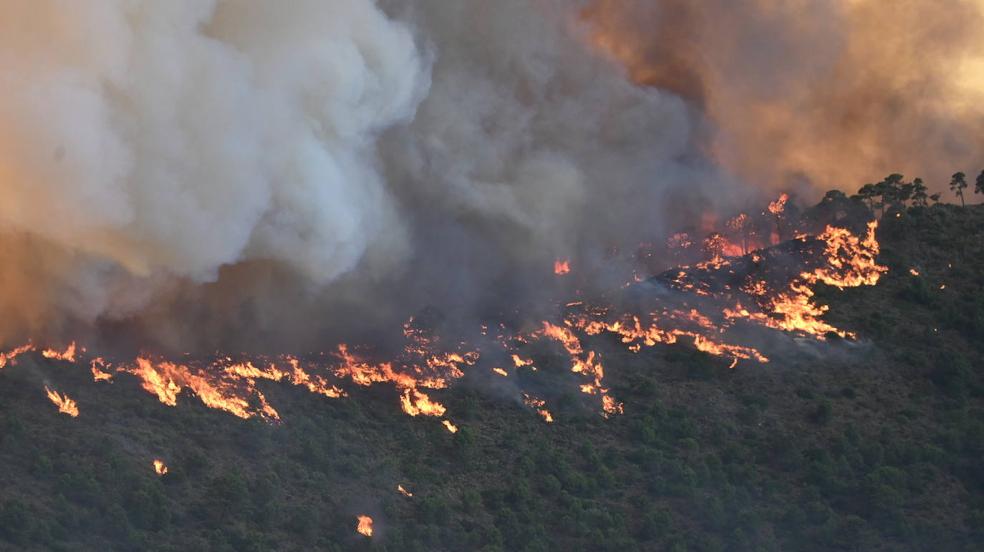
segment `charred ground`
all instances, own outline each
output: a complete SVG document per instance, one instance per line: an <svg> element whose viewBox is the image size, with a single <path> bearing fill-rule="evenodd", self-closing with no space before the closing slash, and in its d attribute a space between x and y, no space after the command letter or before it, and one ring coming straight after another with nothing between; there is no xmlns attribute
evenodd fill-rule
<svg viewBox="0 0 984 552"><path fill-rule="evenodd" d="M270 384L263 392L281 407L282 424L239 419L190 401L171 409L149 398L131 378L94 388L89 373L34 356L0 373L0 548L16 550L374 550L629 550L831 550L972 550L984 545L984 285L984 208L937 205L887 214L880 225L881 262L891 269L876 286L841 290L819 286L818 294L831 308L826 320L857 333L861 341L792 342L768 364L727 369L728 362L679 345L653 347L634 355L598 336L592 344L604 352L611 393L625 403L625 415L605 419L583 407L577 389L550 399L556 423L548 425L517 402L468 384L433 393L456 415L457 434L406 416L393 406L398 392L390 388L353 389L348 400L325 401L293 387ZM84 413L76 419L58 414L38 391L46 377L55 377ZM568 371L563 357L536 352L540 386ZM373 516L376 533L371 541L354 532L357 514ZM153 458L163 458L170 471L161 478L153 469ZM396 492L398 483L413 492L412 498Z"/></svg>

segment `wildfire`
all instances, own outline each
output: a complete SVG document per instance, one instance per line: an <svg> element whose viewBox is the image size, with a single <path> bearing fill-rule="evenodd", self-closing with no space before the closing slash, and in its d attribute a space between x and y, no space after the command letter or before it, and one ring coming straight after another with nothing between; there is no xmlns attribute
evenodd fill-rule
<svg viewBox="0 0 984 552"><path fill-rule="evenodd" d="M46 386L44 387L48 398L57 406L59 412L76 418L79 414L79 411L76 402L64 394L60 394Z"/></svg>
<svg viewBox="0 0 984 552"><path fill-rule="evenodd" d="M154 470L157 475L162 476L166 475L169 471L167 466L162 460L158 459L153 459L153 466Z"/></svg>
<svg viewBox="0 0 984 552"><path fill-rule="evenodd" d="M567 259L558 259L554 261L554 274L559 276L569 274L571 270L569 260Z"/></svg>
<svg viewBox="0 0 984 552"><path fill-rule="evenodd" d="M360 515L356 517L358 523L356 529L358 533L363 535L370 538L373 534L373 520L370 516L364 515Z"/></svg>
<svg viewBox="0 0 984 552"><path fill-rule="evenodd" d="M732 244L722 233L711 234L703 245L711 260L678 269L652 279L683 292L683 301L667 304L657 293L658 306L635 313L615 311L611 306L592 306L587 300L568 301L566 315L558 320L542 320L533 331L511 331L501 322L491 357L509 358L516 369L528 368L535 373L534 360L519 348L541 341L562 350L579 391L597 403L604 418L624 412L624 406L609 392L602 355L588 347L591 337L608 334L634 353L659 344L682 344L728 361L733 369L740 361L769 362L769 358L756 348L734 341L732 329L740 322L822 339L831 334L850 339L856 336L823 320L829 308L816 302L815 285L824 284L840 289L876 284L887 269L877 263L879 248L874 220L860 236L847 229L829 226L817 236L798 235L794 248L813 254L799 269L784 275L782 281L757 273L763 260L778 254L768 249L741 258L734 256L757 246L749 239L747 214L738 215L726 224L743 241ZM272 422L280 421L280 413L269 403L259 386L277 383L295 386L330 400L347 396L346 383L366 387L383 384L392 386L404 414L439 418L444 429L455 434L459 428L445 417L448 408L430 396L433 390L447 389L481 359L479 349L462 343L446 348L435 334L410 320L402 327L406 343L400 353L382 360L373 357L372 351L339 343L330 353L309 357L290 356L237 358L226 356L208 360L179 362L144 354L129 362L114 363L97 356L87 361L94 382L113 381L118 373L137 378L141 387L165 405L176 406L181 395L195 397L206 406L244 419L256 417ZM16 363L22 355L38 351L42 357L84 365L85 348L71 342L65 349L37 348L31 342L0 353L0 368ZM522 392L524 403L548 423L555 421L544 400ZM68 416L79 415L75 401L46 387L47 396ZM777 217L785 211L786 194L769 204L769 212ZM555 273L566 274L570 269L568 260L556 260ZM689 247L693 244L687 234L678 234L670 240ZM717 301L720 305L708 310L687 302L699 295L699 305ZM506 367L489 367L494 375L510 377ZM482 324L482 335L488 335L489 325Z"/></svg>

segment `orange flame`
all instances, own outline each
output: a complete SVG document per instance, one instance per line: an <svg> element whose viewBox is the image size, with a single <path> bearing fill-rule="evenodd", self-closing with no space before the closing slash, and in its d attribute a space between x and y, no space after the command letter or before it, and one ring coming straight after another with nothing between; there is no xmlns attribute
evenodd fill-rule
<svg viewBox="0 0 984 552"><path fill-rule="evenodd" d="M46 386L45 385L45 390L48 397L58 408L59 412L76 418L79 414L79 411L76 402L68 397L66 394L60 394Z"/></svg>
<svg viewBox="0 0 984 552"><path fill-rule="evenodd" d="M52 349L46 349L42 351L42 356L46 358L60 360L74 363L76 360L76 344L73 340L64 351L59 351Z"/></svg>
<svg viewBox="0 0 984 552"><path fill-rule="evenodd" d="M373 520L370 516L364 515L358 515L357 518L358 524L356 529L358 533L363 535L370 538L373 534Z"/></svg>
<svg viewBox="0 0 984 552"><path fill-rule="evenodd" d="M551 413L545 407L546 401L536 398L524 393L523 395L524 399L524 404L532 408L543 418L546 423L551 423L554 421Z"/></svg>
<svg viewBox="0 0 984 552"><path fill-rule="evenodd" d="M153 462L154 471L160 476L163 476L167 474L169 470L165 463L159 459L154 459Z"/></svg>
<svg viewBox="0 0 984 552"><path fill-rule="evenodd" d="M553 269L555 275L565 275L571 273L570 264L568 259L558 259L554 261Z"/></svg>
<svg viewBox="0 0 984 552"><path fill-rule="evenodd" d="M35 349L34 345L30 343L15 348L7 352L0 353L0 370L10 364L15 364L18 357L28 352L34 351Z"/></svg>
<svg viewBox="0 0 984 552"><path fill-rule="evenodd" d="M789 198L788 194L782 193L777 199L769 203L768 207L768 211L772 214L776 216L781 215L784 211Z"/></svg>

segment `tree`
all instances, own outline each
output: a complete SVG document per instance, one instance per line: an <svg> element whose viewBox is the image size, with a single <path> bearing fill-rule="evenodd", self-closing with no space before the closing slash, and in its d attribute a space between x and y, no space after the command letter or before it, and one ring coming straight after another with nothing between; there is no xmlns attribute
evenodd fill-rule
<svg viewBox="0 0 984 552"><path fill-rule="evenodd" d="M914 205L926 207L928 201L927 188L924 184L922 179L917 177L912 181L911 198Z"/></svg>
<svg viewBox="0 0 984 552"><path fill-rule="evenodd" d="M749 221L748 216L744 213L740 213L739 215L727 221L726 226L734 232L741 239L742 251L742 255L748 255L749 233Z"/></svg>
<svg viewBox="0 0 984 552"><path fill-rule="evenodd" d="M883 198L882 207L882 215L884 215L884 208L890 206L895 206L905 201L908 197L903 187L903 183L904 175L893 172L875 187L879 187Z"/></svg>
<svg viewBox="0 0 984 552"><path fill-rule="evenodd" d="M952 177L950 184L950 188L961 201L961 206L965 206L963 190L967 188L966 175L962 172L957 172Z"/></svg>
<svg viewBox="0 0 984 552"><path fill-rule="evenodd" d="M984 170L982 170L980 174L977 176L975 186L975 193L984 194Z"/></svg>
<svg viewBox="0 0 984 552"><path fill-rule="evenodd" d="M928 198L934 202L934 204L938 204L940 202L941 194L939 193L935 193L931 195Z"/></svg>
<svg viewBox="0 0 984 552"><path fill-rule="evenodd" d="M873 212L875 208L874 198L876 197L877 192L874 184L868 183L862 186L858 191L855 197L860 198L868 207Z"/></svg>

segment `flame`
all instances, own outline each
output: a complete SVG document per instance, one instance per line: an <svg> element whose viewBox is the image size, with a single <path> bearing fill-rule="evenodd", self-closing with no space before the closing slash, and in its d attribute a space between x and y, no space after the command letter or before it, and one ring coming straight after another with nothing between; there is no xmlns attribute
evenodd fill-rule
<svg viewBox="0 0 984 552"><path fill-rule="evenodd" d="M911 268L910 267L909 272L911 275L916 277L920 276L920 272L916 269L915 268Z"/></svg>
<svg viewBox="0 0 984 552"><path fill-rule="evenodd" d="M166 464L160 459L153 459L153 466L154 470L159 476L163 476L167 474L169 470Z"/></svg>
<svg viewBox="0 0 984 552"><path fill-rule="evenodd" d="M96 357L90 361L90 370L93 376L94 382L106 381L112 382L113 375L106 370L109 366L107 362L102 357Z"/></svg>
<svg viewBox="0 0 984 552"><path fill-rule="evenodd" d="M48 398L57 406L60 413L66 414L72 417L76 417L79 415L79 411L76 402L68 397L66 394L60 394L46 386L44 387Z"/></svg>
<svg viewBox="0 0 984 552"><path fill-rule="evenodd" d="M358 515L357 518L358 524L356 529L358 533L363 535L367 537L371 537L373 533L373 520L370 516L364 515Z"/></svg>
<svg viewBox="0 0 984 552"><path fill-rule="evenodd" d="M555 275L565 275L571 273L570 264L568 259L558 259L554 261L553 269Z"/></svg>
<svg viewBox="0 0 984 552"><path fill-rule="evenodd" d="M769 203L768 208L769 213L775 216L780 216L785 210L789 197L787 193L781 193L781 195L775 200Z"/></svg>
<svg viewBox="0 0 984 552"><path fill-rule="evenodd" d="M7 352L0 353L0 370L10 364L15 364L17 357L35 350L34 344L29 343L15 348Z"/></svg>
<svg viewBox="0 0 984 552"><path fill-rule="evenodd" d="M508 377L508 373L505 369L498 367L494 367L491 371L503 377Z"/></svg>
<svg viewBox="0 0 984 552"><path fill-rule="evenodd" d="M525 359L516 354L512 354L511 357L515 367L519 368L524 367L533 367L533 359Z"/></svg>
<svg viewBox="0 0 984 552"><path fill-rule="evenodd" d="M398 484L396 490L401 494L407 497L413 497L413 493L405 488L402 484Z"/></svg>
<svg viewBox="0 0 984 552"><path fill-rule="evenodd" d="M453 423L448 420L442 420L442 424L447 430L448 431L453 434L458 432L458 428Z"/></svg>
<svg viewBox="0 0 984 552"><path fill-rule="evenodd" d="M76 344L73 340L64 351L59 351L52 349L44 349L42 352L42 356L49 359L61 360L74 363L76 360Z"/></svg>
<svg viewBox="0 0 984 552"><path fill-rule="evenodd" d="M533 409L543 418L546 423L552 423L554 420L551 413L545 407L547 401L536 398L524 393L523 396L524 397L523 402L528 406Z"/></svg>
<svg viewBox="0 0 984 552"><path fill-rule="evenodd" d="M787 290L768 298L766 282L756 282L746 285L742 290L764 298L766 304L762 312L752 312L742 306L740 302L733 308L726 308L723 313L727 319L744 319L772 328L812 335L821 340L829 333L843 337L855 337L853 333L836 328L820 319L830 307L815 304L813 300L815 293L809 286L820 282L841 289L876 284L887 267L878 264L876 259L881 249L876 238L877 220L867 224L867 232L863 238L853 235L849 230L829 226L817 238L825 243L824 253L826 264L809 272L804 272L790 283Z"/></svg>
<svg viewBox="0 0 984 552"><path fill-rule="evenodd" d="M601 396L603 416L607 417L613 414L621 413L622 409L621 404L613 400L605 400L609 390L603 386L604 368L599 359L598 355L593 351L585 352L578 337L574 333L571 327L555 325L548 321L542 321L542 330L533 335L544 336L560 343L566 351L571 362L571 371L580 374L589 379L590 383L585 383L580 386L582 393L592 395L597 394Z"/></svg>

